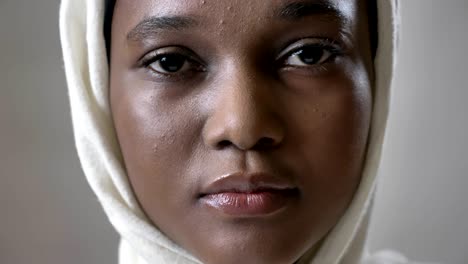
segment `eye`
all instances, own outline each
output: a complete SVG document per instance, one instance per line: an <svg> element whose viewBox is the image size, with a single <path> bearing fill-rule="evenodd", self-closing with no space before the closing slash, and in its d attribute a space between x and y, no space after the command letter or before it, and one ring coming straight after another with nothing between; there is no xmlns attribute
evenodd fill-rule
<svg viewBox="0 0 468 264"><path fill-rule="evenodd" d="M159 73L168 74L184 71L190 70L193 63L186 56L179 54L162 54L156 56L152 62L147 65L152 70Z"/></svg>
<svg viewBox="0 0 468 264"><path fill-rule="evenodd" d="M321 64L325 62L332 57L333 53L320 46L307 46L294 51L286 58L284 63L288 66L293 66L300 67L309 66L317 64Z"/></svg>
<svg viewBox="0 0 468 264"><path fill-rule="evenodd" d="M343 50L339 44L332 40L326 39L309 38L305 38L298 41L289 46L280 54L278 62L283 66L289 67L304 68L312 67L316 66L321 65L330 61L336 57L343 54Z"/></svg>
<svg viewBox="0 0 468 264"><path fill-rule="evenodd" d="M140 67L148 69L152 73L160 77L169 78L176 77L180 78L181 77L188 78L192 74L205 71L204 65L196 54L189 49L177 46L170 46L155 50L145 55L140 62Z"/></svg>

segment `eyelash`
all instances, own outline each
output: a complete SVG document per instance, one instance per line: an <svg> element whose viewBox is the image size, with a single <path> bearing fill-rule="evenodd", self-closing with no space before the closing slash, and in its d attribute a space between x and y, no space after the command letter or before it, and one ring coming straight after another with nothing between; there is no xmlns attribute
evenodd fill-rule
<svg viewBox="0 0 468 264"><path fill-rule="evenodd" d="M166 52L158 52L154 51L145 56L141 59L140 66L144 68L149 70L153 75L157 75L157 77L166 79L170 80L171 79L177 79L187 77L188 74L198 72L202 72L206 71L205 66L198 59L193 56L189 55L189 51L185 52L176 51ZM191 68L190 72L180 73L171 73L167 72L167 73L157 71L152 69L151 65L159 61L160 62L163 58L171 57L169 56L174 56L183 59L184 63L189 63L196 66Z"/></svg>
<svg viewBox="0 0 468 264"><path fill-rule="evenodd" d="M313 43L303 44L293 48L284 54L280 55L277 61L279 65L277 66L279 67L283 66L287 67L296 68L310 68L317 67L324 68L326 63L333 62L336 58L341 56L345 53L339 44L336 43L336 41L329 39L314 39ZM295 66L284 63L293 56L298 55L308 49L317 49L322 52L326 52L329 54L327 58L313 64L305 66ZM294 43L300 42L299 40Z"/></svg>
<svg viewBox="0 0 468 264"><path fill-rule="evenodd" d="M281 55L275 60L276 68L279 69L283 68L288 70L295 69L299 69L309 71L312 73L318 73L327 69L326 64L334 61L338 57L344 55L344 50L334 40L323 38L325 39L310 39L314 43L299 45ZM141 66L147 69L158 78L170 81L175 81L187 78L192 74L196 74L198 72L206 72L206 66L199 59L192 55L190 55L191 51L178 52L180 51L162 52L154 51L141 59ZM309 65L302 66L292 65L287 65L286 61L293 56L299 55L307 49L318 49L329 54L325 60ZM178 57L183 60L182 68L189 62L191 68L187 71L177 72L172 73L157 71L151 65L158 62L161 67L161 60L171 56ZM302 39L292 43L294 44L307 39ZM186 48L178 47L182 49Z"/></svg>

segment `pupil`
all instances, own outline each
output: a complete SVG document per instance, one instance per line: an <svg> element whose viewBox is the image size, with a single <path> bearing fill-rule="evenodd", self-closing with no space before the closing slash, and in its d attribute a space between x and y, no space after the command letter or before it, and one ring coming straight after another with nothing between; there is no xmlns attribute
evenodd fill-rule
<svg viewBox="0 0 468 264"><path fill-rule="evenodd" d="M318 63L323 55L323 51L322 49L314 48L307 48L309 49L304 49L300 51L298 55L301 61L307 64L313 64Z"/></svg>
<svg viewBox="0 0 468 264"><path fill-rule="evenodd" d="M165 71L170 72L176 72L180 70L183 66L185 62L185 60L182 56L176 55L166 55L160 59L160 65Z"/></svg>

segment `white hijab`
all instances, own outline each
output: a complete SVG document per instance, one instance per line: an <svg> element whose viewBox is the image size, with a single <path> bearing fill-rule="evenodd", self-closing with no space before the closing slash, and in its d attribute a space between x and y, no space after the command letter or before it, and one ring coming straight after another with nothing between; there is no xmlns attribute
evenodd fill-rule
<svg viewBox="0 0 468 264"><path fill-rule="evenodd" d="M157 263L180 264L191 264L200 262L165 236L149 222L136 200L128 181L112 121L108 98L108 63L103 29L105 8L105 0L62 0L60 15L60 29L65 67L68 84L72 118L77 149L84 172L112 224L121 236L120 257L120 264L150 264ZM304 256L299 263L320 264L397 263L405 263L405 259L393 258L389 261L385 254L369 257L364 253L370 212L384 139L389 107L390 91L397 40L398 12L397 0L376 0L378 9L378 49L375 61L376 79L372 122L366 161L360 185L351 204L338 223L327 236L319 250L312 256Z"/></svg>

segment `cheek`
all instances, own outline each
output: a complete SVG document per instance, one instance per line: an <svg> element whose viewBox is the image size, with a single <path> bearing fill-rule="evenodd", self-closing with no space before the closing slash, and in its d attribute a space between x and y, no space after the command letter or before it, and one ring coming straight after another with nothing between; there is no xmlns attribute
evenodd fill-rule
<svg viewBox="0 0 468 264"><path fill-rule="evenodd" d="M295 87L300 91L304 91L287 100L295 104L285 102L283 109L287 109L289 141L287 145L290 159L291 167L300 168L302 174L308 176L299 178L305 187L310 189L304 195L308 195L312 204L318 201L323 201L322 207L335 209L338 216L352 198L360 179L368 135L372 108L372 99L370 87L370 81L363 65L353 65L349 71L342 70L315 80L296 79L291 85Z"/></svg>
<svg viewBox="0 0 468 264"><path fill-rule="evenodd" d="M188 164L196 149L197 144L196 139L200 127L197 117L192 114L197 112L189 101L179 101L169 100L164 96L159 95L161 91L146 83L140 84L137 80L133 86L139 87L130 93L126 85L111 85L111 99L112 109L115 125L123 155L129 180L141 205L150 216L170 214L177 214L180 204L177 192L170 192L183 185L190 189L190 182L194 179L189 179L182 175L191 175L185 171L189 168Z"/></svg>

